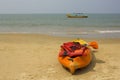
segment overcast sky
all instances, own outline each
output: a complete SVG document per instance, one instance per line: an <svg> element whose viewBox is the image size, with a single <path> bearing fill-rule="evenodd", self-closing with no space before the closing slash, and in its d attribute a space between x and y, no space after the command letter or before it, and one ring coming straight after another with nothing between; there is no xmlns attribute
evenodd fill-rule
<svg viewBox="0 0 120 80"><path fill-rule="evenodd" d="M71 13L75 12L90 13L120 13L120 0L0 0L0 13Z"/></svg>

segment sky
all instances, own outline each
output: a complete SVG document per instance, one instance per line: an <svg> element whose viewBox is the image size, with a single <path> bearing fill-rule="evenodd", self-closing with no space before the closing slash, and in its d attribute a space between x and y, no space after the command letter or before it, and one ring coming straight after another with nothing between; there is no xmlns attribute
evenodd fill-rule
<svg viewBox="0 0 120 80"><path fill-rule="evenodd" d="M0 14L7 13L73 13L75 12L80 13L78 12L83 13L120 13L120 0L0 0Z"/></svg>

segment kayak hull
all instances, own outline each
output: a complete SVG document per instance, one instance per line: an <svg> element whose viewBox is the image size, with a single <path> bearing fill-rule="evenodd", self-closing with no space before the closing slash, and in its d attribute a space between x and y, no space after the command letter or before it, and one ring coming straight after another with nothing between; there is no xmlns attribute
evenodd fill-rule
<svg viewBox="0 0 120 80"><path fill-rule="evenodd" d="M87 55L81 56L72 57L66 56L58 56L58 59L59 61L64 67L69 69L72 74L74 74L74 72L78 69L83 68L90 64L90 63L92 59L91 50L89 48L85 50L85 54Z"/></svg>

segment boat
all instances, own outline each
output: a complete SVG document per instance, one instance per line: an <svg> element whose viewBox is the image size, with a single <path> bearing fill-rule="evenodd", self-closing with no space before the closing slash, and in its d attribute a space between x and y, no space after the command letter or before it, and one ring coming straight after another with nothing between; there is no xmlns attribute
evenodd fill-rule
<svg viewBox="0 0 120 80"><path fill-rule="evenodd" d="M82 13L76 13L72 14L67 14L66 16L69 18L88 18L88 16L87 16Z"/></svg>
<svg viewBox="0 0 120 80"><path fill-rule="evenodd" d="M60 51L58 56L58 60L63 67L67 68L70 72L72 74L74 74L77 69L80 69L85 67L90 64L90 63L92 60L92 58L91 47L95 49L98 49L98 43L95 41L91 41L93 42L88 43L85 41L81 39L79 40L74 40L70 42L66 42L62 44L64 45L61 45ZM73 50L69 50L73 48L75 50L71 51Z"/></svg>

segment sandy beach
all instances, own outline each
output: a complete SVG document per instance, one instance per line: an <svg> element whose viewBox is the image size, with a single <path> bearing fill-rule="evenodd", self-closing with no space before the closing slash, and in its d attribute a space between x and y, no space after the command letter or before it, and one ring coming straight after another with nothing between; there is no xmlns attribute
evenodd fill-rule
<svg viewBox="0 0 120 80"><path fill-rule="evenodd" d="M93 39L91 38L87 39L87 38L83 40L89 41L88 42L96 40L97 41L99 45L99 49L95 52L93 54L93 59L90 65L87 67L83 69L78 70L74 75L71 75L70 72L63 68L59 62L58 62L57 58L60 47L60 46L63 42L67 42L72 40L76 38L57 37L50 36L46 35L34 34L0 34L0 80L119 80L120 78L120 50L119 52L120 44L120 40L119 38L115 38L109 39L111 38L103 39L98 39L100 38Z"/></svg>

